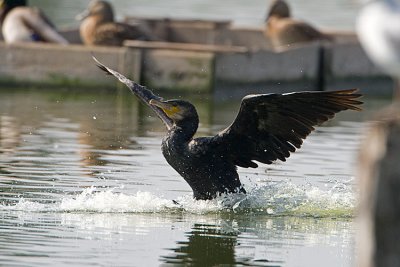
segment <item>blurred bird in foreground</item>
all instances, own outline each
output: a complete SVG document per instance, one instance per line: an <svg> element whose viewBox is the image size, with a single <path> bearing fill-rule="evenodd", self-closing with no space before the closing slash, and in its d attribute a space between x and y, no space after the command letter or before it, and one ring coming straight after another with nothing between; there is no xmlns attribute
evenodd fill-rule
<svg viewBox="0 0 400 267"><path fill-rule="evenodd" d="M375 117L361 147L358 176L360 185L360 201L358 245L359 254L358 266L363 267L395 267L400 266L400 178L400 93L399 85L400 73L400 2L396 0L374 0L367 3L358 16L356 28L362 46L373 62L394 78L396 86L394 91L395 95L393 103Z"/></svg>
<svg viewBox="0 0 400 267"><path fill-rule="evenodd" d="M400 76L400 4L394 0L386 0L384 1L370 1L361 11L358 17L356 27L359 38L364 48L373 61L381 67L388 73L394 76Z"/></svg>
<svg viewBox="0 0 400 267"><path fill-rule="evenodd" d="M68 41L58 33L55 27L51 22L39 8L26 6L26 0L0 0L0 19L2 27L2 32L4 39L7 43L28 42L34 42L38 41L64 44L68 44Z"/></svg>
<svg viewBox="0 0 400 267"><path fill-rule="evenodd" d="M266 23L264 32L267 37L269 37L274 47L288 46L292 44L301 43L319 40L324 40L331 41L332 39L331 37L321 32L312 26L302 21L291 18L291 14L290 9L287 3L283 0L273 0L270 6L269 11L266 18Z"/></svg>
<svg viewBox="0 0 400 267"><path fill-rule="evenodd" d="M373 62L380 66L383 70L394 78L396 84L395 93L396 98L400 97L399 81L400 77L400 5L399 1L393 0L378 0L374 1L369 1L361 11L358 17L356 26L357 34L364 49Z"/></svg>
<svg viewBox="0 0 400 267"><path fill-rule="evenodd" d="M130 24L118 23L114 21L114 13L111 4L105 1L91 0L87 9L76 17L78 20L82 20L80 27L80 35L83 43L87 45L121 46L125 40L155 40L157 39L145 25L137 24Z"/></svg>

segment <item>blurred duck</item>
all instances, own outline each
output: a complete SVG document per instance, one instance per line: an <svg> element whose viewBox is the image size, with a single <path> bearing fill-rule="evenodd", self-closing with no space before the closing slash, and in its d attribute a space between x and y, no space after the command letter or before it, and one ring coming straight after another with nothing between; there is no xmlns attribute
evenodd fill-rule
<svg viewBox="0 0 400 267"><path fill-rule="evenodd" d="M399 199L400 179L400 169L399 165L400 151L400 89L399 85L400 73L400 0L377 0L368 1L359 14L356 24L356 30L360 41L365 51L374 63L394 78L396 86L394 91L395 95L394 102L376 117L374 122L360 149L359 179L361 192L359 218L359 261L357 266L378 267L376 266L395 267L400 265L400 242L398 236L400 224L400 203Z"/></svg>
<svg viewBox="0 0 400 267"><path fill-rule="evenodd" d="M297 43L301 43L313 41L318 40L330 40L332 38L322 33L310 25L302 21L296 20L291 17L290 10L288 4L283 0L274 0L271 4L266 20L265 35L269 37L274 47L286 46Z"/></svg>
<svg viewBox="0 0 400 267"><path fill-rule="evenodd" d="M358 17L356 25L357 34L364 49L374 63L381 67L385 71L394 78L397 84L396 89L396 96L398 100L400 97L399 81L400 77L400 0L377 0L375 1L369 1L361 11Z"/></svg>
<svg viewBox="0 0 400 267"><path fill-rule="evenodd" d="M68 44L68 41L57 32L54 26L41 10L35 7L26 7L26 0L0 0L0 19L2 27L2 32L4 40L8 43L27 42L34 42L38 41L64 44Z"/></svg>
<svg viewBox="0 0 400 267"><path fill-rule="evenodd" d="M80 27L80 35L83 43L87 45L121 46L124 40L130 39L143 40L155 40L151 32L142 25L133 25L114 22L114 15L112 7L108 2L95 0L90 2L87 10L77 16L77 20L82 20Z"/></svg>

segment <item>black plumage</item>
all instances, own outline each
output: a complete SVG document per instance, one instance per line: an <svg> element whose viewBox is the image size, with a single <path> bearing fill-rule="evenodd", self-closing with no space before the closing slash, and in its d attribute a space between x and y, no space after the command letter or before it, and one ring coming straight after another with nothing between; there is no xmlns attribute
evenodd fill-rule
<svg viewBox="0 0 400 267"><path fill-rule="evenodd" d="M249 95L243 98L239 112L233 123L228 127L214 136L208 137L193 138L198 128L199 119L195 107L189 102L182 100L174 100L164 101L145 88L137 84L115 71L106 67L95 59L99 67L106 72L115 76L129 87L133 93L154 110L165 124L168 131L162 142L162 152L169 164L187 181L194 193L194 199L211 199L222 193L245 192L237 172L237 166L254 168L259 167L255 161L270 164L277 159L284 161L302 145L304 139L314 130L314 126L318 125L334 117L335 113L345 110L362 110L358 107L363 103L356 99L362 95L356 93L357 89L317 92L302 92L283 94L271 94Z"/></svg>

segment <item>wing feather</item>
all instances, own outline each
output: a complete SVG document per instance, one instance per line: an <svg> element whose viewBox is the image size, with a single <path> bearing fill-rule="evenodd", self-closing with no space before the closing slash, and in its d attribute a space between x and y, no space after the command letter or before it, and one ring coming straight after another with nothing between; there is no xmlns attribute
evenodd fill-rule
<svg viewBox="0 0 400 267"><path fill-rule="evenodd" d="M257 167L256 161L269 164L278 159L284 161L302 145L304 139L315 129L314 127L334 117L336 113L345 110L362 110L359 106L363 103L357 99L362 94L356 93L357 89L350 89L349 90L318 92L303 92L284 94L276 94L250 95L243 98L239 112L233 123L227 128L214 137L215 145L220 145L221 149L225 149L226 154L230 155L231 160L237 165L243 167Z"/></svg>

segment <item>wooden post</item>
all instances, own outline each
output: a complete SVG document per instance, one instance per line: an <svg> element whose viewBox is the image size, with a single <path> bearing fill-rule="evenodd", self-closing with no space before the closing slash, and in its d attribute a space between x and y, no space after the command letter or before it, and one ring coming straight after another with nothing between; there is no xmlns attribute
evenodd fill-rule
<svg viewBox="0 0 400 267"><path fill-rule="evenodd" d="M378 117L378 121L374 122L362 145L360 152L359 177L361 198L360 196L360 204L358 244L359 252L358 259L358 266L363 267L391 267L400 266L400 106L394 106L381 113Z"/></svg>

